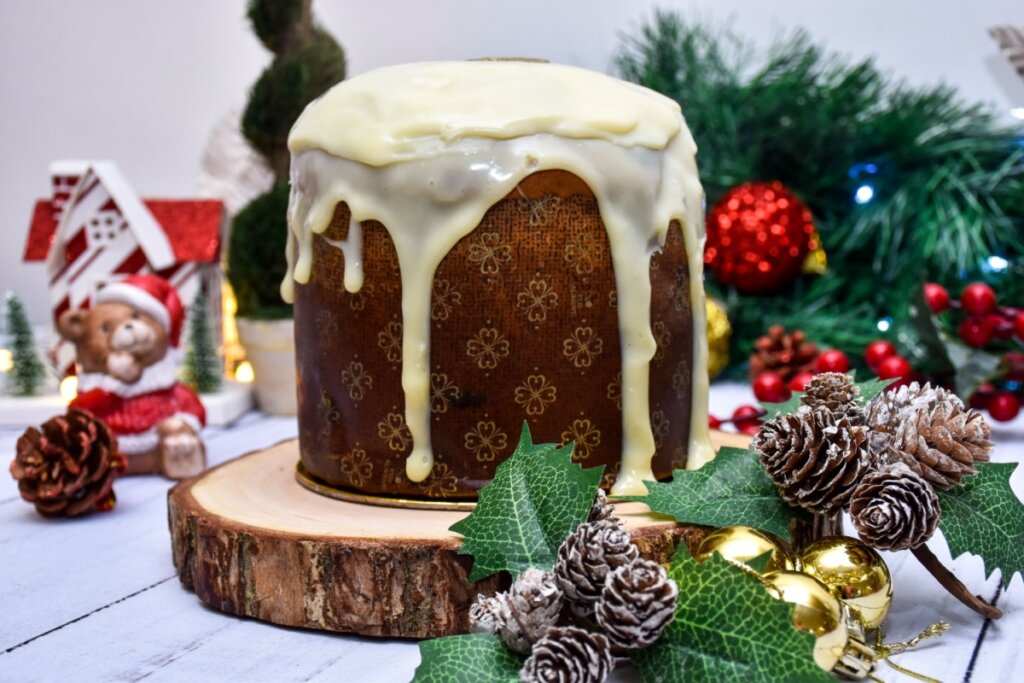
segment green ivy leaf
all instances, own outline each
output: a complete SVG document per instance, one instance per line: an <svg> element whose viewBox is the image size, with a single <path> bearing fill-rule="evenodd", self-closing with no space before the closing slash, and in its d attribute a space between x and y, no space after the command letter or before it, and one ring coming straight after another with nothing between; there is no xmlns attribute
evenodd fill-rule
<svg viewBox="0 0 1024 683"><path fill-rule="evenodd" d="M756 578L738 569L716 554L698 564L683 545L677 553L669 575L680 586L675 617L654 646L631 655L643 681L686 681L694 683L774 683L778 681L824 683L834 680L816 665L812 655L816 637L792 627L792 605L773 598Z"/></svg>
<svg viewBox="0 0 1024 683"><path fill-rule="evenodd" d="M451 526L450 530L463 535L465 539L459 553L472 555L474 560L469 580L476 581L502 570L509 571L515 577L530 566L546 570L553 568L558 547L587 517L594 500L604 467L584 469L571 461L572 447L553 444L534 444L528 427L525 422L519 444L511 457L498 466L493 481L481 490L477 506L470 515Z"/></svg>
<svg viewBox="0 0 1024 683"><path fill-rule="evenodd" d="M967 552L981 557L988 573L999 568L1004 588L1008 586L1014 573L1024 571L1024 506L1011 489L1008 481L1019 463L976 463L977 474L966 479L962 485L947 491L937 491L941 509L940 527L954 559Z"/></svg>
<svg viewBox="0 0 1024 683"><path fill-rule="evenodd" d="M887 389L897 379L883 379L874 378L855 383L859 390L858 399L862 405L867 403ZM802 406L801 399L803 392L794 392L788 400L778 403L764 403L763 406L767 412L763 419L770 420L780 414L794 413Z"/></svg>
<svg viewBox="0 0 1024 683"><path fill-rule="evenodd" d="M415 671L412 683L518 683L520 670L524 660L508 648L498 636L484 634L472 634L420 641L421 662Z"/></svg>
<svg viewBox="0 0 1024 683"><path fill-rule="evenodd" d="M646 503L652 511L668 515L682 523L719 527L737 525L750 526L774 533L784 538L789 539L789 523L793 518L810 519L806 512L789 506L781 498L777 488L764 471L755 453L747 450L726 447L720 449L716 457L698 470L674 470L672 482L647 482L648 494L644 496L625 496L624 499Z"/></svg>

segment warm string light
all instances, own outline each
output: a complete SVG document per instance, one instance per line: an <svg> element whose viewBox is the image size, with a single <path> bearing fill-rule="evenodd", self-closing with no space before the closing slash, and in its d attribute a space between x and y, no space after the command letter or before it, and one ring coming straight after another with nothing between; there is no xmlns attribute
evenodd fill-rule
<svg viewBox="0 0 1024 683"><path fill-rule="evenodd" d="M59 393L62 399L65 403L69 403L77 397L78 381L77 376L69 376L60 381L59 388Z"/></svg>
<svg viewBox="0 0 1024 683"><path fill-rule="evenodd" d="M13 353L8 349L0 349L0 373L7 373L13 369Z"/></svg>
<svg viewBox="0 0 1024 683"><path fill-rule="evenodd" d="M237 374L240 367L243 363L245 358L245 352L239 340L236 318L237 312L237 300L229 283L224 281L221 289L222 313L222 336L223 340L222 353L226 375L230 378L239 381L253 381L240 379Z"/></svg>
<svg viewBox="0 0 1024 683"><path fill-rule="evenodd" d="M236 381L244 383L251 383L254 381L255 375L252 364L248 361L242 361L235 369L234 378Z"/></svg>

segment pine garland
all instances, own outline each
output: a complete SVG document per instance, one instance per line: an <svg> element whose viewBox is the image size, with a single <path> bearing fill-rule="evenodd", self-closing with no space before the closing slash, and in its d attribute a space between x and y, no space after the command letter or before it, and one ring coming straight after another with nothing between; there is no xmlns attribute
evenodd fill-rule
<svg viewBox="0 0 1024 683"><path fill-rule="evenodd" d="M949 85L918 89L885 74L870 59L855 61L826 51L801 30L779 39L766 50L756 50L729 29L688 22L676 13L660 12L636 33L625 36L615 63L623 77L659 91L678 101L698 144L701 176L710 206L729 188L747 181L780 180L810 207L828 256L829 270L825 276L806 276L775 296L747 296L724 290L709 279L708 291L726 303L733 328L733 359L746 358L755 339L774 323L803 328L821 346L839 348L858 358L866 342L880 337L877 321L892 316L894 332L907 314L907 304L923 281L937 281L958 290L962 279L987 279L1004 297L1024 292L1015 261L1024 253L1024 140L1021 129L1000 125L990 108L964 102ZM986 272L985 261L995 254L1015 264L1004 274ZM874 197L863 205L853 201L856 190L864 184L873 187Z"/></svg>
<svg viewBox="0 0 1024 683"><path fill-rule="evenodd" d="M215 392L222 386L222 363L217 351L211 326L209 297L204 289L196 297L189 309L189 334L188 341L189 347L184 360L184 378L186 383L199 393L203 394Z"/></svg>
<svg viewBox="0 0 1024 683"><path fill-rule="evenodd" d="M7 386L13 394L19 396L31 396L36 394L39 387L45 379L45 368L38 356L31 326L21 301L13 292L7 292L6 297L6 329L11 347L12 367L7 376Z"/></svg>

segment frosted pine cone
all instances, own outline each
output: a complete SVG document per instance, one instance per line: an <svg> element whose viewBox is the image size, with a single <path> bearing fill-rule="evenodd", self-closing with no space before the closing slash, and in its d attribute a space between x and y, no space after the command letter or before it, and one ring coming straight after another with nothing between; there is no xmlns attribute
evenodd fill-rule
<svg viewBox="0 0 1024 683"><path fill-rule="evenodd" d="M582 617L590 617L593 613L594 606L600 598L608 573L618 567L631 562L639 556L639 550L633 543L619 520L612 518L582 524L563 542L558 551L554 574L573 612Z"/></svg>
<svg viewBox="0 0 1024 683"><path fill-rule="evenodd" d="M507 593L500 593L493 596L478 595L470 607L469 612L469 628L471 633L497 634L501 621L501 610L507 599Z"/></svg>
<svg viewBox="0 0 1024 683"><path fill-rule="evenodd" d="M864 418L864 413L858 401L859 389L850 377L843 373L828 372L815 375L809 383L800 399L802 404L812 409L817 408L826 408L836 416L847 416L853 424L863 424Z"/></svg>
<svg viewBox="0 0 1024 683"><path fill-rule="evenodd" d="M606 680L613 668L613 660L608 639L599 633L593 633L578 627L569 626L550 629L545 637L537 642L520 672L520 682L525 683L600 683Z"/></svg>
<svg viewBox="0 0 1024 683"><path fill-rule="evenodd" d="M613 507L608 501L606 492L602 489L598 488L593 504L588 516L588 522L592 522L601 520L611 518L613 514Z"/></svg>
<svg viewBox="0 0 1024 683"><path fill-rule="evenodd" d="M903 463L899 462L866 475L854 493L850 505L850 512L853 524L864 541L873 547L884 550L901 550L920 546L932 536L939 522L940 512L938 499L930 484Z"/></svg>
<svg viewBox="0 0 1024 683"><path fill-rule="evenodd" d="M753 441L752 448L757 451L768 475L779 488L782 496L788 503L821 514L833 514L846 506L860 478L869 466L868 435L864 427L852 424L848 417L835 416L826 408L810 409L806 407L794 414L780 414L763 425Z"/></svg>
<svg viewBox="0 0 1024 683"><path fill-rule="evenodd" d="M972 463L988 461L992 447L990 427L982 414L965 406L957 396L941 388L927 384L922 387L916 382L891 392L882 393L870 403L867 410L867 422L872 431L872 445L893 460L900 460L939 489L946 489L961 482L962 478L977 473Z"/></svg>
<svg viewBox="0 0 1024 683"><path fill-rule="evenodd" d="M633 649L646 647L654 643L674 616L678 590L677 584L669 578L665 569L658 563L640 558L617 568L609 574L600 600L595 609L596 621L612 644L623 649Z"/></svg>
<svg viewBox="0 0 1024 683"><path fill-rule="evenodd" d="M562 607L562 592L551 574L540 570L531 568L526 570L513 584L506 597L498 603L497 632L511 649L527 655L536 641L540 640L549 629L556 624Z"/></svg>
<svg viewBox="0 0 1024 683"><path fill-rule="evenodd" d="M97 510L111 510L116 502L112 487L115 477L125 469L126 463L123 455L118 452L115 438L104 424L86 411L71 409L66 415L55 417L45 422L40 429L28 428L17 441L16 456L10 466L11 475L18 481L19 491L23 499L34 504L39 513L46 516L77 516Z"/></svg>

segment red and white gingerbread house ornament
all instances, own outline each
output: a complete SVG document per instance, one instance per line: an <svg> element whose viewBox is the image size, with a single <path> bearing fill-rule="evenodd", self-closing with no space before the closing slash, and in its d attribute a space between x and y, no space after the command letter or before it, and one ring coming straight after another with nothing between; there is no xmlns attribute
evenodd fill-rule
<svg viewBox="0 0 1024 683"><path fill-rule="evenodd" d="M219 266L224 210L222 201L210 199L140 199L115 164L109 161L59 161L50 165L52 196L35 204L24 257L25 261L45 261L48 272L52 311L55 322L66 309L88 307L99 289L130 275L153 273L165 278L176 288L185 304L190 304L202 288L209 293L214 330L220 331L220 306L221 272Z"/></svg>

